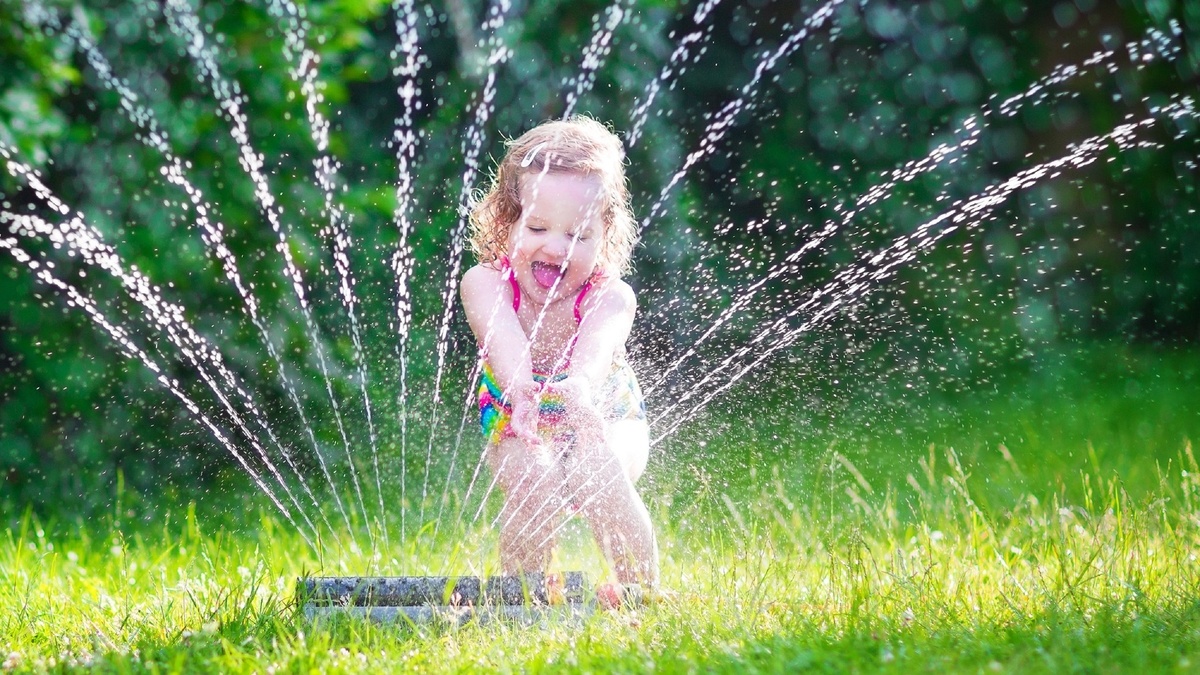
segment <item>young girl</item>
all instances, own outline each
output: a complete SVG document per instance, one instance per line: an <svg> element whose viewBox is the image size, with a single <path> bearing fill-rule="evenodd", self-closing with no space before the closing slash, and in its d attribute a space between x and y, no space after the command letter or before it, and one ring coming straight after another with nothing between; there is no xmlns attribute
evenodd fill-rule
<svg viewBox="0 0 1200 675"><path fill-rule="evenodd" d="M471 245L480 262L465 273L459 287L467 318L479 345L485 373L479 395L482 428L488 444L484 456L504 493L500 538L501 563L505 574L546 571L562 513L574 509L583 515L621 583L658 584L658 553L649 515L633 484L646 468L650 440L644 404L635 376L624 355L636 308L635 294L620 277L627 270L636 235L623 168L623 150L614 133L586 116L544 123L511 142L489 188L472 213Z"/></svg>

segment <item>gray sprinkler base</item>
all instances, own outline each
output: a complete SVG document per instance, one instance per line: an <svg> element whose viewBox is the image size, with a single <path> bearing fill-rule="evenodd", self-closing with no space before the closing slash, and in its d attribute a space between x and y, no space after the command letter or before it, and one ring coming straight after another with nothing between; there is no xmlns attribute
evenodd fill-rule
<svg viewBox="0 0 1200 675"><path fill-rule="evenodd" d="M306 620L319 620L343 617L381 622L465 624L471 621L509 620L521 623L531 623L545 619L572 619L586 617L594 611L596 604L593 592L582 571L550 575L535 574L481 578L473 576L316 577L299 578L297 586L297 599ZM641 604L640 589L626 586L623 599L626 604Z"/></svg>

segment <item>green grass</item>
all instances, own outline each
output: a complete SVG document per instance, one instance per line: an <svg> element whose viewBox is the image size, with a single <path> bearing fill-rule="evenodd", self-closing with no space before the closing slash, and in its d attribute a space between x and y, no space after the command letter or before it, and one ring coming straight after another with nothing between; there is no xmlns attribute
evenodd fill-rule
<svg viewBox="0 0 1200 675"><path fill-rule="evenodd" d="M523 672L662 671L1180 672L1200 671L1200 470L1189 439L1197 432L1190 387L1200 364L1187 354L1142 354L1109 375L1088 366L1071 377L1028 376L1006 393L961 398L953 415L929 421L929 444L901 436L854 446L797 434L794 454L775 454L735 425L711 437L706 452L727 448L733 457L774 457L754 469L683 469L711 456L677 446L671 459L657 461L649 498L662 546L664 579L678 596L633 612L601 613L581 622L536 625L382 626L350 621L312 625L297 616L292 596L296 576L314 573L491 571L494 537L482 527L398 545L384 557L345 553L318 558L275 514L252 511L239 528L189 512L152 521L129 521L118 507L104 523L41 522L28 516L0 542L0 654L7 668L38 671L93 667L115 672L456 672L480 669ZM562 566L598 572L595 555L578 531L565 542Z"/></svg>

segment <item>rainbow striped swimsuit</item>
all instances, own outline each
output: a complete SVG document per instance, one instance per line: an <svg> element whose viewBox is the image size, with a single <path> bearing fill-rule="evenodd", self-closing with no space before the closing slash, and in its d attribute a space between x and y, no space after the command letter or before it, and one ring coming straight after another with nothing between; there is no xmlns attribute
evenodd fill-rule
<svg viewBox="0 0 1200 675"><path fill-rule="evenodd" d="M634 372L623 358L617 358L608 376L598 390L601 411L607 420L614 421L629 419L646 420L645 402ZM478 392L481 429L489 444L495 444L504 438L514 436L509 426L512 409L510 402L504 397L489 363L484 358L482 379ZM539 405L538 433L545 442L557 445L569 443L573 438L572 430L565 425L565 410L561 397L543 389ZM566 378L566 371L550 375L534 372L533 380L543 386Z"/></svg>

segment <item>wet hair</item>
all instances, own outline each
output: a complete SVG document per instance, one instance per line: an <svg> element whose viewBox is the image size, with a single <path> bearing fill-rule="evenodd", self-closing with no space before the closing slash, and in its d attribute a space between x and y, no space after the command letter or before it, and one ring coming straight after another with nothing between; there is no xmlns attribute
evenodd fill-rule
<svg viewBox="0 0 1200 675"><path fill-rule="evenodd" d="M601 186L600 209L603 231L597 265L601 273L620 277L629 271L632 252L637 240L636 228L629 202L629 191L624 170L624 152L620 141L610 129L590 117L574 116L564 119L543 123L507 143L506 154L495 170L490 187L476 199L471 212L469 242L480 263L493 263L507 254L511 229L521 216L520 177L545 173L580 175L598 179Z"/></svg>

